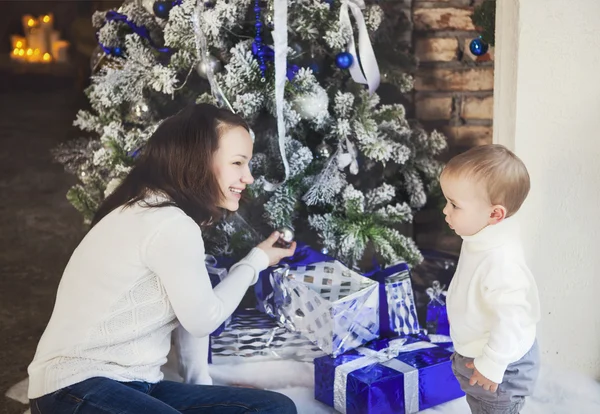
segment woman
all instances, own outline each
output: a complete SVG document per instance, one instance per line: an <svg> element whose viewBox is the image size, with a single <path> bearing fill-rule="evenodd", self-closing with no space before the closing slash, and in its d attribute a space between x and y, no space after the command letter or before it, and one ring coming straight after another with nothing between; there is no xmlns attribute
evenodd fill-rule
<svg viewBox="0 0 600 414"><path fill-rule="evenodd" d="M261 390L180 383L162 381L161 367L165 362L170 348L172 331L180 326L195 338L205 338L235 310L249 286L256 282L259 272L294 252L295 244L288 249L274 247L278 234L273 234L232 267L227 277L213 290L204 262L205 256L201 229L220 219L225 211L237 211L243 189L254 181L248 166L252 153L252 143L247 124L238 116L210 105L202 104L190 107L163 122L149 140L132 170L117 189L104 201L93 220L91 229L74 252L61 279L52 316L38 346L34 359L28 369L30 379L29 396L33 413L205 413L241 413L252 412L286 414L296 412L293 402L283 395Z"/></svg>

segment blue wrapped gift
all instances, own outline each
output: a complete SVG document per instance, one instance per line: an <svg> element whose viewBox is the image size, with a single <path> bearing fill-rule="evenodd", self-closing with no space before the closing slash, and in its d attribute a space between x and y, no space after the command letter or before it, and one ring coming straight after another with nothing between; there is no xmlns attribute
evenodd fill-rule
<svg viewBox="0 0 600 414"><path fill-rule="evenodd" d="M444 288L439 281L434 281L431 287L426 290L426 292L430 299L430 301L427 306L426 324L426 328L429 334L448 335L450 331L446 305L446 298L447 292L443 290Z"/></svg>
<svg viewBox="0 0 600 414"><path fill-rule="evenodd" d="M228 273L228 269L233 265L232 261L228 258L220 257L218 258L214 256L206 254L205 257L205 262L208 274L213 288L219 284ZM211 333L211 336L218 336L231 322L231 317L230 317L220 325L215 331Z"/></svg>
<svg viewBox="0 0 600 414"><path fill-rule="evenodd" d="M353 414L405 414L414 413L460 397L464 395L452 371L451 364L451 352L432 343L409 337L405 338L379 340L335 358L328 356L315 358L315 398L342 413Z"/></svg>

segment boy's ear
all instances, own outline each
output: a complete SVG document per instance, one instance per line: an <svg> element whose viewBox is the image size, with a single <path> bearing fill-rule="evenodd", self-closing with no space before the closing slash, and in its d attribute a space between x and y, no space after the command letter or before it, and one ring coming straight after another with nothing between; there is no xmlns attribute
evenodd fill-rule
<svg viewBox="0 0 600 414"><path fill-rule="evenodd" d="M489 222L490 225L496 224L500 222L506 218L507 212L506 208L504 206L500 205L496 205L492 207L492 211L490 215Z"/></svg>

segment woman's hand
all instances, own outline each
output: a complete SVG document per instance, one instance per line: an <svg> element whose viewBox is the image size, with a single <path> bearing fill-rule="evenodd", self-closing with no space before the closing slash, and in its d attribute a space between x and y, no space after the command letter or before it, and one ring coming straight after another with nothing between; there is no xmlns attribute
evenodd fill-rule
<svg viewBox="0 0 600 414"><path fill-rule="evenodd" d="M278 242L280 237L280 233L276 231L271 234L268 238L257 246L266 253L269 259L269 266L273 266L277 264L282 259L293 255L295 251L296 247L296 242L293 242L289 248L282 248L273 246Z"/></svg>

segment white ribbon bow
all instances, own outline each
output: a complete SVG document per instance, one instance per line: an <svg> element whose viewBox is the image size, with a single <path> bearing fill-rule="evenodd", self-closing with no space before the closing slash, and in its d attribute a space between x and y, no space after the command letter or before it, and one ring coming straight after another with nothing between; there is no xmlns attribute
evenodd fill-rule
<svg viewBox="0 0 600 414"><path fill-rule="evenodd" d="M349 170L352 175L356 175L358 172L357 151L355 145L346 137L346 152L339 152L337 156L337 160L338 168L341 170L349 166L350 166Z"/></svg>
<svg viewBox="0 0 600 414"><path fill-rule="evenodd" d="M351 76L355 82L368 85L369 93L373 95L380 83L380 74L374 51L369 36L364 17L361 10L365 8L364 0L342 0L340 12L340 23L343 29L345 27L352 32L352 27L348 11L352 12L358 28L358 47L360 55L360 61L356 51L354 36L353 32L348 45L348 51L353 57L353 63L349 69Z"/></svg>
<svg viewBox="0 0 600 414"><path fill-rule="evenodd" d="M365 356L353 360L347 363L340 365L335 368L334 386L334 408L341 413L346 413L346 395L348 375L354 371L378 363L386 366L404 374L404 392L405 412L412 413L419 411L419 371L415 368L395 358L401 353L406 352L435 347L435 345L428 342L420 341L405 345L406 338L401 338L390 341L388 348L377 351L364 347L358 348L357 351Z"/></svg>

